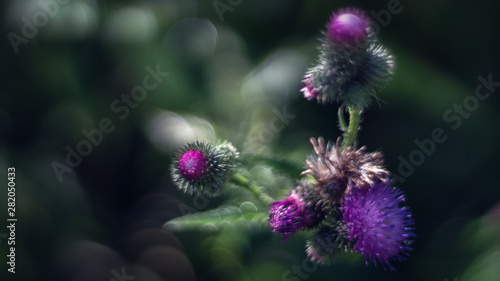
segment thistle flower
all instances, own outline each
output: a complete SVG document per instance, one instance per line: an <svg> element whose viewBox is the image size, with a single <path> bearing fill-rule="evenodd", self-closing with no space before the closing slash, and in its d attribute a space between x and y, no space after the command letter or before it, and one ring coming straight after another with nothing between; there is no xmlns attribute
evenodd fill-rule
<svg viewBox="0 0 500 281"><path fill-rule="evenodd" d="M295 188L288 197L283 200L271 203L271 207L269 214L269 221L274 233L282 235L283 237L282 241L287 239L301 229L305 227L308 227L318 222L316 213L314 211L314 206L307 203L300 196Z"/></svg>
<svg viewBox="0 0 500 281"><path fill-rule="evenodd" d="M238 151L228 142L224 142L216 145L211 143L198 142L194 142L186 145L180 149L173 161L171 168L171 172L173 180L177 187L187 193L192 194L197 194L204 193L210 195L219 195L227 176L232 172L235 162L238 157Z"/></svg>
<svg viewBox="0 0 500 281"><path fill-rule="evenodd" d="M337 101L349 107L356 107L360 109L367 106L380 88L382 88L392 75L394 63L392 57L387 50L378 43L375 32L370 28L371 21L365 13L356 9L345 9L333 14L323 38L317 65L308 70L304 78L305 87L301 89L306 99L310 100L315 99L321 103Z"/></svg>
<svg viewBox="0 0 500 281"><path fill-rule="evenodd" d="M413 232L413 221L408 207L401 207L399 206L405 199L400 190L396 188L390 188L387 183L378 183L368 189L364 189L354 188L353 191L342 200L340 209L343 211L343 220L347 225L346 227L349 239L354 242L353 246L353 250L358 253L362 253L366 258L366 262L371 261L376 265L379 263L385 268L394 269L391 263L396 260L400 261L407 257L411 249L408 245L415 236Z"/></svg>
<svg viewBox="0 0 500 281"><path fill-rule="evenodd" d="M313 137L310 140L313 146L315 153L306 160L306 170L301 174L313 176L314 180L313 183L320 191L324 200L334 206L342 196L350 192L352 186L356 186L360 189L366 189L378 182L386 182L390 173L383 167L383 157L380 152L368 153L364 152L367 148L363 147L357 150L353 147L347 147L340 152L339 138L336 145L329 141L326 147L323 138L319 138L317 142Z"/></svg>
<svg viewBox="0 0 500 281"><path fill-rule="evenodd" d="M347 233L344 222L338 221L332 226L323 226L311 236L308 239L306 245L306 250L307 254L312 261L325 265L331 264L334 260L335 256L339 253L352 251L352 242L347 237Z"/></svg>
<svg viewBox="0 0 500 281"><path fill-rule="evenodd" d="M189 150L181 156L180 160L179 158L178 168L181 175L188 180L195 180L200 179L205 171L207 164L207 160L202 151L198 150Z"/></svg>

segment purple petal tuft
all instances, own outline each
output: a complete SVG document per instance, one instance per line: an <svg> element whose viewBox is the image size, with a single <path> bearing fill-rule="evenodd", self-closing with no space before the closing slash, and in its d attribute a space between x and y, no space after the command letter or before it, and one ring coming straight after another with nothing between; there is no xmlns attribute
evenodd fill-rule
<svg viewBox="0 0 500 281"><path fill-rule="evenodd" d="M385 268L394 269L390 262L405 259L411 249L407 244L416 236L413 232L413 221L408 207L399 207L400 203L404 202L404 196L400 190L396 188L390 188L386 183L379 183L366 190L354 188L351 193L342 200L341 207L343 214L343 219L347 224L348 239L354 241L353 250L364 255L367 261L372 261L375 265L379 263Z"/></svg>

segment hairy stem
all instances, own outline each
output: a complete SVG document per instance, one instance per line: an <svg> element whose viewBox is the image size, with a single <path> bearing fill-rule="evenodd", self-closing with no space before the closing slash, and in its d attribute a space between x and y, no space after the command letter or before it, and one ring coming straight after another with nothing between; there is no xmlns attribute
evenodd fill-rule
<svg viewBox="0 0 500 281"><path fill-rule="evenodd" d="M262 191L260 187L252 183L245 177L240 174L235 174L231 177L231 181L235 184L243 187L250 191L253 195L259 199L263 205L267 206L273 202L275 201L269 195Z"/></svg>
<svg viewBox="0 0 500 281"><path fill-rule="evenodd" d="M347 129L347 124L344 117L344 107L342 106L340 106L338 111L339 127L341 131L346 132L348 128Z"/></svg>
<svg viewBox="0 0 500 281"><path fill-rule="evenodd" d="M344 133L344 137L342 146L342 150L346 148L346 147L353 146L356 139L359 128L360 118L361 114L361 110L355 108L356 107L351 107L348 108L350 117L349 124L347 132Z"/></svg>

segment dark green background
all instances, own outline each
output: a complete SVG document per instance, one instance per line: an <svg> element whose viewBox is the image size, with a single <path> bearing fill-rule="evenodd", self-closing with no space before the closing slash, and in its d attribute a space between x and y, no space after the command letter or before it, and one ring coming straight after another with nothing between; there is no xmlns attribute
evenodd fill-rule
<svg viewBox="0 0 500 281"><path fill-rule="evenodd" d="M119 273L123 269L138 280L301 280L300 276L285 273L306 260L303 234L283 242L266 230L251 235L237 230L217 236L198 232L161 232L162 223L180 215L179 204L206 211L217 206L220 199L210 199L207 205L177 191L170 181L168 166L176 148L192 130L194 137L214 136L232 141L240 150L250 147L265 155L276 155L302 163L311 150L308 138L321 136L334 140L340 135L336 123L337 105L320 105L305 100L299 91L303 72L316 61L318 39L332 12L344 7L356 7L379 14L387 8L389 1L323 1L253 0L231 1L236 5L219 17L212 1L80 1L59 4L59 10L16 54L9 41L9 32L22 35L22 16L32 19L33 13L41 10L36 1L2 1L0 112L0 172L2 212L0 234L6 233L7 167L16 167L16 275L6 272L7 239L0 237L0 267L2 280L112 280L114 270ZM434 128L441 128L447 136L398 186L404 191L415 218L417 238L413 253L391 273L365 264L361 257L341 256L335 265L319 267L302 279L311 280L499 280L500 248L500 194L498 182L499 104L498 87L457 125L444 119L444 113L474 96L480 76L500 82L499 4L494 1L413 1L400 1L399 9L380 29L379 39L393 54L396 60L396 71L393 79L374 104L364 113L359 142L370 150L383 150L389 170L398 175L402 156L406 160L419 148L415 142L431 138ZM67 146L74 148L85 138L81 131L95 129L103 118L109 118L115 127L71 173L65 173L61 183L52 168L54 161L64 164ZM157 67L170 75L122 120L110 107L115 100L141 83L147 67ZM275 110L284 109L295 116L281 131L267 134Z"/></svg>

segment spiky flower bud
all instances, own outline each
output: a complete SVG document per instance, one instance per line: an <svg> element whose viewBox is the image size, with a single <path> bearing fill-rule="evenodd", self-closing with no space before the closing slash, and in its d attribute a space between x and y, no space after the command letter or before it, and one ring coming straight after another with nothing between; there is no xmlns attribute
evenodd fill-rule
<svg viewBox="0 0 500 281"><path fill-rule="evenodd" d="M378 43L375 33L370 26L371 22L365 13L356 9L345 9L333 14L323 38L317 65L309 69L304 78L305 87L301 89L306 99L310 100L315 99L321 103L337 101L347 106L361 109L369 104L371 99L386 83L392 75L394 63L392 57L387 50Z"/></svg>
<svg viewBox="0 0 500 281"><path fill-rule="evenodd" d="M341 197L349 193L352 186L357 186L361 189L366 189L378 182L386 182L390 174L383 165L383 157L380 152L366 153L366 146L356 150L354 147L347 147L341 151L340 149L339 138L336 145L329 141L326 146L322 137L317 141L313 138L310 139L315 153L308 157L306 164L307 169L301 174L313 176L314 180L313 183L319 190L322 195L322 199L332 205L338 204Z"/></svg>
<svg viewBox="0 0 500 281"><path fill-rule="evenodd" d="M294 194L288 197L281 201L274 202L270 204L271 207L269 221L274 233L279 234L283 236L283 240L287 239L295 233L305 225L304 203Z"/></svg>
<svg viewBox="0 0 500 281"><path fill-rule="evenodd" d="M302 180L299 185L294 188L291 193L300 198L304 204L303 208L304 208L305 223L304 228L309 229L313 228L319 225L323 220L329 213L329 209L328 202L324 202L318 189L313 186L306 180Z"/></svg>
<svg viewBox="0 0 500 281"><path fill-rule="evenodd" d="M400 190L396 188L391 188L387 183L378 183L368 189L353 188L352 192L343 199L340 208L343 213L343 220L347 225L346 227L349 239L354 242L353 246L353 250L358 253L362 253L365 257L367 262L372 261L375 265L380 264L385 268L393 269L392 262L405 259L408 255L410 250L409 244L415 236L413 232L413 220L408 207L403 207L399 206L405 199Z"/></svg>
<svg viewBox="0 0 500 281"><path fill-rule="evenodd" d="M224 183L228 175L232 172L235 162L238 157L238 151L228 142L223 142L219 144L200 142L196 141L188 144L181 148L174 159L171 168L171 172L173 180L177 187L187 193L192 194L198 194L202 193L214 196L220 194Z"/></svg>
<svg viewBox="0 0 500 281"><path fill-rule="evenodd" d="M344 224L340 220L332 226L323 226L311 236L307 239L306 250L307 254L312 261L325 265L331 264L334 260L335 256L339 253L352 251L351 247L352 243L347 237L347 232Z"/></svg>
<svg viewBox="0 0 500 281"><path fill-rule="evenodd" d="M315 206L304 200L297 191L302 192L303 188L299 187L294 189L289 196L283 200L271 203L271 207L269 214L269 223L273 229L272 231L283 236L282 242L287 239L301 229L306 227L310 227L318 223L322 219L315 211Z"/></svg>

